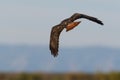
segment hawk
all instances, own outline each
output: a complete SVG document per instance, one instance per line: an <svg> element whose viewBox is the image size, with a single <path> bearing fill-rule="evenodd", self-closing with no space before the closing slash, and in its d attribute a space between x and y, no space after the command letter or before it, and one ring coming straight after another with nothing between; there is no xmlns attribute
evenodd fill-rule
<svg viewBox="0 0 120 80"><path fill-rule="evenodd" d="M53 26L51 32L50 37L50 41L49 48L51 52L51 53L55 58L58 54L59 42L59 38L60 34L63 30L65 27L66 31L69 31L76 27L77 25L81 23L81 21L76 21L75 23L75 20L82 18L84 18L97 23L101 25L103 25L102 21L94 17L83 14L77 13L76 13L74 14L70 17L66 19L63 20L63 22L62 20L60 24Z"/></svg>

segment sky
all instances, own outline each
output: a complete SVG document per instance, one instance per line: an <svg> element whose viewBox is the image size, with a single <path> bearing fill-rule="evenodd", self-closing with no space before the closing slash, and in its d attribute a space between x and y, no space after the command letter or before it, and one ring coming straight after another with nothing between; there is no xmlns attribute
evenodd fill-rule
<svg viewBox="0 0 120 80"><path fill-rule="evenodd" d="M120 0L1 0L0 3L0 44L15 44L19 45L23 44L34 45L48 45L49 43L49 39L51 28L55 25L59 24L62 20L71 16L72 14L77 13L81 13L96 17L104 22L104 26L102 26L84 19L78 19L83 22L77 27L71 31L66 33L65 30L63 32L60 37L60 45L63 46L70 46L68 47L75 46L81 46L98 45L114 47L120 48L120 36L119 38L120 30L120 9L119 11L120 5L119 6Z"/></svg>

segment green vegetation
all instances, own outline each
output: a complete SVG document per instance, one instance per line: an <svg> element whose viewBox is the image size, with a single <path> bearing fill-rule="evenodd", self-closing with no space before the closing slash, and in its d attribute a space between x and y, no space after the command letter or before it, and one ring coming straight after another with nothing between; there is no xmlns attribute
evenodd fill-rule
<svg viewBox="0 0 120 80"><path fill-rule="evenodd" d="M0 80L120 80L120 72L111 72L109 73L100 73L92 74L78 73L50 73L52 74L48 73L0 73Z"/></svg>

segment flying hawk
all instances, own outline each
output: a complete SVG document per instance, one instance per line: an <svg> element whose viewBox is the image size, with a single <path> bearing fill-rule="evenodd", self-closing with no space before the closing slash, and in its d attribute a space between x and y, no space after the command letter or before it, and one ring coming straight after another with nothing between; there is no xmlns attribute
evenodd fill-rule
<svg viewBox="0 0 120 80"><path fill-rule="evenodd" d="M59 43L59 39L60 33L64 30L62 29L66 28L66 31L72 30L74 28L82 21L73 22L78 19L83 18L90 20L97 23L101 25L103 25L102 21L101 21L94 17L83 14L77 13L76 13L74 14L70 17L66 19L63 20L63 22L62 20L60 24L56 25L52 28L50 38L50 42L49 47L51 51L51 53L55 58L58 54Z"/></svg>

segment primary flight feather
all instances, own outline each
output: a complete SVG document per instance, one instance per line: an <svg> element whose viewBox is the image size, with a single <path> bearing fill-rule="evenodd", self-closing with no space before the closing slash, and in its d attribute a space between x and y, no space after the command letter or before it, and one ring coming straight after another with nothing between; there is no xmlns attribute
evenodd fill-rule
<svg viewBox="0 0 120 80"><path fill-rule="evenodd" d="M94 17L83 14L77 13L73 14L70 18L65 19L59 24L54 26L51 31L50 38L50 42L49 47L51 51L51 53L54 57L58 55L59 42L59 38L60 34L63 30L65 27L67 32L68 31L71 30L78 25L81 21L77 22L73 22L76 20L82 18L84 18L97 23L101 25L103 25L102 21L101 21Z"/></svg>

